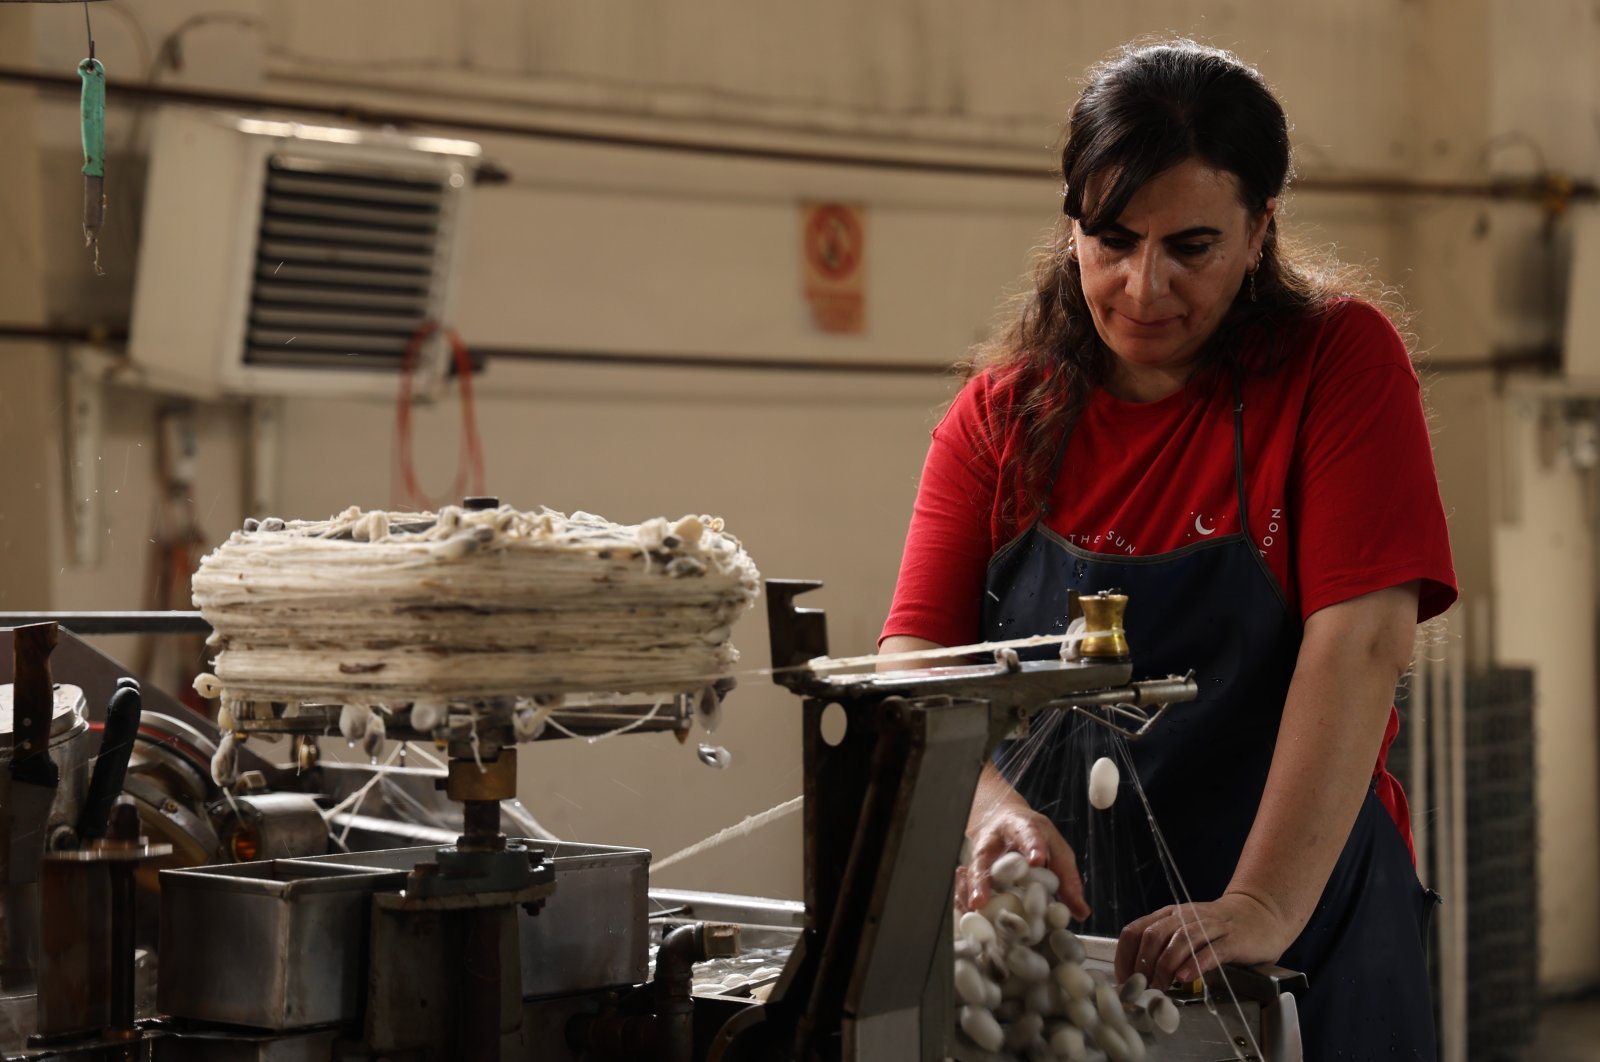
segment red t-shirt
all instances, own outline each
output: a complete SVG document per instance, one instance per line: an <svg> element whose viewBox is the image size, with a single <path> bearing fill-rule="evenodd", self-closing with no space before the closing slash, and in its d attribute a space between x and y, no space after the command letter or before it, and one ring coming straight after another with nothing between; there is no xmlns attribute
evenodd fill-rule
<svg viewBox="0 0 1600 1062"><path fill-rule="evenodd" d="M1407 582L1420 581L1419 622L1442 613L1456 598L1455 578L1419 384L1403 342L1387 318L1368 304L1342 300L1311 321L1292 353L1275 370L1248 373L1244 383L1244 457L1249 529L1291 607L1302 619L1329 605ZM1091 396L1068 443L1051 497L1046 525L1083 551L1147 557L1238 530L1231 385L1212 376L1212 384L1193 385L1154 403L1127 403L1098 388ZM1010 412L1015 397L985 372L969 381L935 430L917 496L894 599L882 636L909 635L947 646L979 642L979 604L989 558L1021 531L1016 514L1027 511L1012 473L1025 450L1022 425ZM1399 728L1393 711L1375 770L1381 798L1411 845L1405 795L1385 769L1387 751Z"/></svg>

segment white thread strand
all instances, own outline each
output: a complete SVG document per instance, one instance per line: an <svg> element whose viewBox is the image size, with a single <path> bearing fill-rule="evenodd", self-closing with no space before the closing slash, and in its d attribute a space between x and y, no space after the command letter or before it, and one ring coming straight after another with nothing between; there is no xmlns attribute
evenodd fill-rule
<svg viewBox="0 0 1600 1062"><path fill-rule="evenodd" d="M627 733L644 725L654 718L666 702L659 699L644 716L618 728L593 735L581 735L565 727L551 714L546 717L545 722L559 732L570 738L581 740L589 744L595 744L603 740Z"/></svg>
<svg viewBox="0 0 1600 1062"><path fill-rule="evenodd" d="M719 831L703 840L659 860L652 861L650 869L653 873L727 842L746 835L798 810L803 806L803 794L760 813L746 817L738 823Z"/></svg>
<svg viewBox="0 0 1600 1062"><path fill-rule="evenodd" d="M797 670L808 670L822 672L877 665L883 663L907 663L936 658L956 658L991 653L999 649L1075 644L1091 638L1107 635L1107 631L1086 631L1072 634L1031 636L959 646L943 647L886 654L876 654L842 658L828 657L817 657L800 666L766 669L753 673L768 674Z"/></svg>
<svg viewBox="0 0 1600 1062"><path fill-rule="evenodd" d="M1114 745L1133 780L1133 786L1145 810L1160 863L1179 907L1180 927L1192 955L1199 961L1189 921L1185 918L1183 909L1186 904L1192 916L1195 906L1158 825L1132 758L1127 741L1120 735L1114 735ZM1219 963L1216 969L1234 1004L1242 1029L1255 1058L1265 1057L1251 1030L1242 1006L1232 988L1223 965ZM1221 1025L1221 1019L1207 984L1202 980L1202 991L1209 1010ZM1194 924L1209 949L1214 947L1203 924L1196 917ZM1247 1057L1230 1036L1229 1041L1238 1062L1246 1062Z"/></svg>

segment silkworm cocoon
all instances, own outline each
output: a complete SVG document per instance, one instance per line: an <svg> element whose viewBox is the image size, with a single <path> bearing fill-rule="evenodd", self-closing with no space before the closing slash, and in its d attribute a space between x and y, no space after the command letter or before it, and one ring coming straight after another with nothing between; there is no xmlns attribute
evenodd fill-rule
<svg viewBox="0 0 1600 1062"><path fill-rule="evenodd" d="M1065 1007L1067 1018L1076 1027L1086 1032L1092 1032L1100 1026L1099 1016L1093 1001L1086 998L1069 998Z"/></svg>
<svg viewBox="0 0 1600 1062"><path fill-rule="evenodd" d="M992 880L999 886L1008 887L1017 884L1029 870L1029 864L1024 856L1016 852L1007 852L994 861L990 872Z"/></svg>
<svg viewBox="0 0 1600 1062"><path fill-rule="evenodd" d="M369 720L372 714L368 706L360 704L345 704L341 709L339 726L341 734L349 741L361 741L365 736Z"/></svg>
<svg viewBox="0 0 1600 1062"><path fill-rule="evenodd" d="M953 944L953 953L956 959L964 959L975 962L981 957L982 949L978 943L971 939L957 934Z"/></svg>
<svg viewBox="0 0 1600 1062"><path fill-rule="evenodd" d="M1144 1062L1147 1053L1147 1049L1143 1039L1131 1026L1125 1024L1119 1028L1118 1032L1124 1046L1126 1055L1130 1062Z"/></svg>
<svg viewBox="0 0 1600 1062"><path fill-rule="evenodd" d="M1057 895L1061 883L1059 877L1047 867L1036 867L1030 866L1024 877L1024 882L1036 882L1043 887L1048 897L1053 897Z"/></svg>
<svg viewBox="0 0 1600 1062"><path fill-rule="evenodd" d="M1049 897L1041 883L1029 881L1023 891L1023 903L1025 916L1031 921L1043 919L1049 902Z"/></svg>
<svg viewBox="0 0 1600 1062"><path fill-rule="evenodd" d="M1133 1003L1141 997L1148 987L1148 980L1143 973L1135 972L1119 987L1119 996L1124 1003Z"/></svg>
<svg viewBox="0 0 1600 1062"><path fill-rule="evenodd" d="M957 924L959 930L962 935L982 945L996 943L996 934L993 924L981 912L969 911L962 914Z"/></svg>
<svg viewBox="0 0 1600 1062"><path fill-rule="evenodd" d="M362 746L365 753L370 757L375 757L382 748L386 739L386 726L382 716L375 712L371 712L362 739Z"/></svg>
<svg viewBox="0 0 1600 1062"><path fill-rule="evenodd" d="M1044 1018L1037 1013L1027 1012L1014 1019L1004 1031L1004 1041L1006 1046L1014 1050L1021 1050L1031 1046L1043 1033Z"/></svg>
<svg viewBox="0 0 1600 1062"><path fill-rule="evenodd" d="M1007 962L1014 976L1030 983L1040 982L1048 978L1051 972L1048 960L1027 946L1020 944L1011 947L1006 954Z"/></svg>
<svg viewBox="0 0 1600 1062"><path fill-rule="evenodd" d="M286 526L285 521L280 518L274 517L268 517L261 520L259 526L260 531L274 532L283 531Z"/></svg>
<svg viewBox="0 0 1600 1062"><path fill-rule="evenodd" d="M214 699L220 695L223 687L219 678L214 674L207 672L202 672L196 676L193 682L193 688L198 695L205 699Z"/></svg>
<svg viewBox="0 0 1600 1062"><path fill-rule="evenodd" d="M997 943L985 947L983 955L983 968L996 982L1004 982L1010 975L1010 969L1005 957L1005 949Z"/></svg>
<svg viewBox="0 0 1600 1062"><path fill-rule="evenodd" d="M1048 928L1044 918L1040 917L1029 921L1027 932L1022 938L1029 946L1036 946L1045 940Z"/></svg>
<svg viewBox="0 0 1600 1062"><path fill-rule="evenodd" d="M985 979L975 963L959 958L954 965L954 986L957 994L963 1002L976 1006L984 1005L986 997L984 986Z"/></svg>
<svg viewBox="0 0 1600 1062"><path fill-rule="evenodd" d="M665 518L656 517L648 520L638 526L636 534L639 545L647 551L653 552L661 550L671 530Z"/></svg>
<svg viewBox="0 0 1600 1062"><path fill-rule="evenodd" d="M1096 1043L1111 1062L1134 1062L1133 1058L1122 1033L1116 1028L1103 1024L1092 1032ZM1137 1034L1132 1034L1132 1039L1138 1039Z"/></svg>
<svg viewBox="0 0 1600 1062"><path fill-rule="evenodd" d="M1085 1038L1082 1030L1068 1024L1057 1024L1050 1031L1048 1042L1051 1049L1055 1054L1068 1062L1085 1062L1087 1055Z"/></svg>
<svg viewBox="0 0 1600 1062"><path fill-rule="evenodd" d="M1000 912L996 918L995 926L1001 939L1009 943L1026 939L1030 934L1031 925L1026 918L1012 911L1006 910Z"/></svg>
<svg viewBox="0 0 1600 1062"><path fill-rule="evenodd" d="M415 730L423 732L431 732L444 723L447 712L446 706L441 702L419 701L412 705L410 717L410 725Z"/></svg>
<svg viewBox="0 0 1600 1062"><path fill-rule="evenodd" d="M1005 892L994 892L982 909L982 914L992 923L996 923L1001 913L1007 911L1020 916L1022 912L1022 903L1020 898L1013 894Z"/></svg>
<svg viewBox="0 0 1600 1062"><path fill-rule="evenodd" d="M1051 1016L1061 1013L1060 989L1049 978L1038 982L1030 987L1024 998L1025 1007L1031 1012L1046 1016Z"/></svg>
<svg viewBox="0 0 1600 1062"><path fill-rule="evenodd" d="M1057 983L1069 999L1078 999L1092 1002L1095 986L1093 979L1083 967L1075 962L1062 962L1053 972Z"/></svg>
<svg viewBox="0 0 1600 1062"><path fill-rule="evenodd" d="M1077 966L1084 960L1086 953L1081 941L1069 930L1063 928L1052 931L1048 939L1048 946L1050 950L1061 963Z"/></svg>
<svg viewBox="0 0 1600 1062"><path fill-rule="evenodd" d="M351 530L354 541L379 541L388 536L389 530L388 514L380 510L375 510L366 513L356 521Z"/></svg>
<svg viewBox="0 0 1600 1062"><path fill-rule="evenodd" d="M1101 757L1095 761L1090 772L1088 791L1089 800L1092 806L1100 810L1109 809L1115 801L1120 781L1120 773L1115 763L1107 757Z"/></svg>
<svg viewBox="0 0 1600 1062"><path fill-rule="evenodd" d="M682 541L684 545L690 548L697 548L706 530L706 526L698 516L685 516L671 527L671 533Z"/></svg>
<svg viewBox="0 0 1600 1062"><path fill-rule="evenodd" d="M238 779L238 752L236 738L231 730L223 734L211 762L211 777L216 784L225 788L233 785Z"/></svg>
<svg viewBox="0 0 1600 1062"><path fill-rule="evenodd" d="M1022 671L1020 658L1016 650L1012 648L1002 648L994 651L994 658L997 664L1004 668L1008 673L1016 673Z"/></svg>
<svg viewBox="0 0 1600 1062"><path fill-rule="evenodd" d="M1120 999L1114 987L1108 984L1098 984L1096 988L1094 998L1101 1021L1119 1027L1127 1024L1126 1016Z"/></svg>
<svg viewBox="0 0 1600 1062"><path fill-rule="evenodd" d="M991 1010L1002 1003L1002 992L999 983L986 979L984 984L985 1004Z"/></svg>
<svg viewBox="0 0 1600 1062"><path fill-rule="evenodd" d="M703 743L698 746L697 753L701 763L720 769L726 769L731 763L732 757L730 751L720 746L711 746Z"/></svg>
<svg viewBox="0 0 1600 1062"><path fill-rule="evenodd" d="M1045 916L1048 927L1052 930L1063 930L1071 923L1071 913L1065 904L1055 901L1047 906Z"/></svg>
<svg viewBox="0 0 1600 1062"><path fill-rule="evenodd" d="M237 728L233 713L225 704L217 709L216 722L219 732L233 731Z"/></svg>
<svg viewBox="0 0 1600 1062"><path fill-rule="evenodd" d="M1157 989L1149 989L1140 996L1138 1005L1149 1017L1154 1028L1164 1035L1170 1035L1176 1031L1180 1022L1180 1010L1169 996Z"/></svg>

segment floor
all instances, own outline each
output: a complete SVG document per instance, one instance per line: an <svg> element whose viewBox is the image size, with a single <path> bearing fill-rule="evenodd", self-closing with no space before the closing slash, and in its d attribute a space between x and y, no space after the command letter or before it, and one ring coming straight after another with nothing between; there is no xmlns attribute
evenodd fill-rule
<svg viewBox="0 0 1600 1062"><path fill-rule="evenodd" d="M1529 1062L1536 1059L1540 1062L1600 1062L1600 997L1573 1001L1547 1004L1542 1007L1537 1038L1523 1056Z"/></svg>

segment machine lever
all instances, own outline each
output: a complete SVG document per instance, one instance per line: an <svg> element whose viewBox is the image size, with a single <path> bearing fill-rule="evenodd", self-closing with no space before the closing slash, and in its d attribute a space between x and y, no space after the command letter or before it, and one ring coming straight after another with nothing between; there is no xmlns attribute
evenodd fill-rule
<svg viewBox="0 0 1600 1062"><path fill-rule="evenodd" d="M113 805L121 792L142 716L142 699L138 683L130 678L120 679L107 708L100 747L77 826L78 835L84 842L105 836Z"/></svg>

